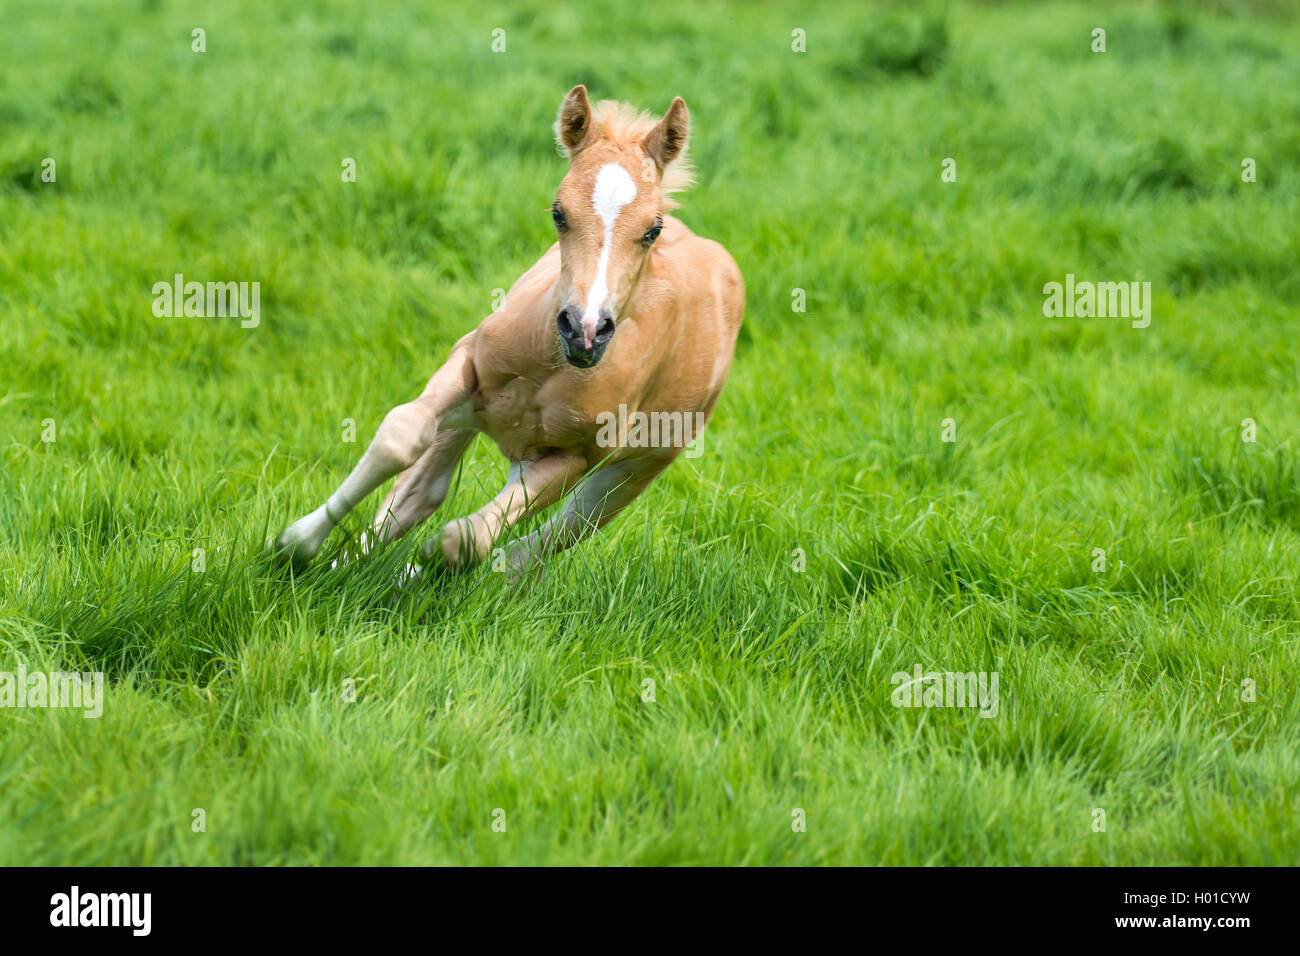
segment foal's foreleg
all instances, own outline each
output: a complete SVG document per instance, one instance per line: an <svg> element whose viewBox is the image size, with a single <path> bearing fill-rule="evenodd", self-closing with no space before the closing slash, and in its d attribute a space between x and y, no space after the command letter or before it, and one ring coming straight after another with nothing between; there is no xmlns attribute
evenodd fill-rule
<svg viewBox="0 0 1300 956"><path fill-rule="evenodd" d="M543 558L572 546L611 520L649 486L669 462L635 462L629 461L606 466L588 477L565 499L560 512L532 533L512 543L505 556L510 567L516 574L531 569Z"/></svg>
<svg viewBox="0 0 1300 956"><path fill-rule="evenodd" d="M453 350L448 360L432 377L421 395L413 401L396 407L388 412L363 456L350 474L322 506L290 525L273 543L273 551L296 561L310 560L318 553L331 530L368 495L386 480L415 463L438 436L440 423L456 418L458 412L468 401L469 391L474 387L474 375L469 343L463 338Z"/></svg>
<svg viewBox="0 0 1300 956"><path fill-rule="evenodd" d="M539 459L512 463L504 489L486 505L473 514L454 520L445 525L440 539L426 546L426 557L436 554L435 547L452 567L476 563L488 557L495 542L512 526L527 514L543 510L560 499L585 473L588 464L583 456L570 452L556 452Z"/></svg>

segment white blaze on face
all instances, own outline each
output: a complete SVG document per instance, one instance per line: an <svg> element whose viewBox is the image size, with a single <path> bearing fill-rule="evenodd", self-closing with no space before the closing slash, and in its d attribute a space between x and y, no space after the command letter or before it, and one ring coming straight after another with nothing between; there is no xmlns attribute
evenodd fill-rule
<svg viewBox="0 0 1300 956"><path fill-rule="evenodd" d="M605 306L610 294L607 284L607 272L614 226L621 209L636 197L636 186L630 174L619 163L606 163L598 172L592 196L593 207L603 223L604 231L595 278L588 294L581 322L586 348L591 347L599 320L599 311Z"/></svg>

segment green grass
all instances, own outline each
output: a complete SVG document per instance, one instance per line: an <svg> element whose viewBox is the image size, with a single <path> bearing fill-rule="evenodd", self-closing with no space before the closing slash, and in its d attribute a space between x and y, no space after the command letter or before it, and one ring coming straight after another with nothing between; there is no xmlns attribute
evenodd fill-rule
<svg viewBox="0 0 1300 956"><path fill-rule="evenodd" d="M13 864L951 864L1294 864L1300 861L1300 485L1300 237L1300 31L1292 4L888 6L661 3L590 10L469 3L418 9L310 1L285 7L229 2L197 19L178 4L0 3L0 668L104 670L110 686L101 720L55 710L0 710L0 863ZM324 560L297 578L263 564L261 542L333 490L389 407L413 397L447 352L552 240L547 209L564 168L549 138L555 108L573 83L662 112L677 93L690 103L700 186L684 197L683 220L729 247L747 278L748 309L732 372L698 460L681 460L602 535L559 557L522 593L487 568L394 595L389 582L422 537L495 493L506 465L484 439L473 446L448 504L410 540L366 560L329 568L374 501L333 538ZM261 326L243 330L236 319L155 319L150 287L179 271L189 279L261 281ZM1042 286L1065 277L1153 283L1152 323L1044 317ZM998 671L1001 713L891 707L892 672ZM357 159L358 182L340 182L342 158ZM1089 51L1095 26L1107 28L1107 53ZM207 30L207 53L190 52L192 28ZM45 156L57 160L57 183L39 181ZM1241 181L1242 157L1257 160L1258 182ZM940 181L943 158L957 160L957 183Z"/></svg>

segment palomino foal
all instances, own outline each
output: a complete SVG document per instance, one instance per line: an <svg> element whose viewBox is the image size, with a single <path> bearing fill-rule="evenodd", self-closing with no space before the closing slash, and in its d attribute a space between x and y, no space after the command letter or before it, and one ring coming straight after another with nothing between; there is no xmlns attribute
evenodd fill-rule
<svg viewBox="0 0 1300 956"><path fill-rule="evenodd" d="M551 210L559 240L511 287L500 309L458 341L418 398L389 411L356 468L321 507L289 526L273 543L279 554L300 561L315 557L331 530L371 492L393 475L402 473L379 510L373 533L380 542L396 539L424 520L443 502L457 462L477 432L489 435L511 463L505 486L492 501L473 514L449 522L423 552L457 567L486 559L515 522L566 497L560 511L531 534L511 543L505 553L511 569L522 570L608 521L646 488L681 452L680 431L656 442L628 441L626 425L639 412L670 421L707 422L726 379L743 313L744 283L735 262L720 244L697 236L665 210L676 207L667 196L690 183L685 158L690 115L680 96L659 122L607 100L592 108L584 86L577 86L565 97L554 129L570 164ZM603 427L616 415L623 431Z"/></svg>

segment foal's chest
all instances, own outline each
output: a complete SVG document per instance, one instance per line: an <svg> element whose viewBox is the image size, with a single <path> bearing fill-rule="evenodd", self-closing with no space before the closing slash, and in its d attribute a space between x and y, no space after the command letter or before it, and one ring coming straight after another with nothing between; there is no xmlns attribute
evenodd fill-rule
<svg viewBox="0 0 1300 956"><path fill-rule="evenodd" d="M480 429L496 442L503 454L512 461L527 460L557 448L579 448L589 444L596 429L594 416L571 401L558 389L550 387L554 379L539 383L523 376L507 380L497 387L480 391L478 415Z"/></svg>

